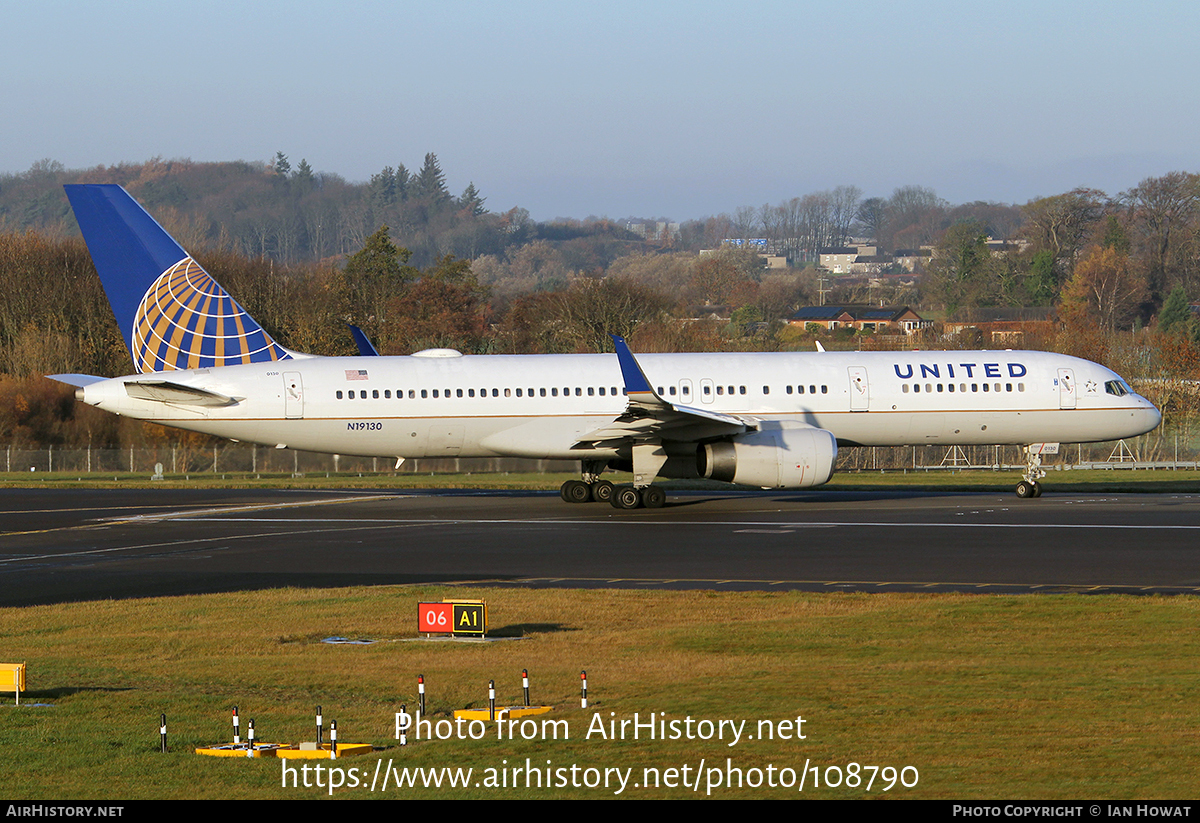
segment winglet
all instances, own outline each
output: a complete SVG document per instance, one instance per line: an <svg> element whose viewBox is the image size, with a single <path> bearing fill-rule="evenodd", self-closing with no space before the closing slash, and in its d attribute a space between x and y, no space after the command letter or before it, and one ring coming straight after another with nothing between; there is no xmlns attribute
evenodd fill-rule
<svg viewBox="0 0 1200 823"><path fill-rule="evenodd" d="M624 339L616 335L610 335L614 343L625 385L626 394L631 397L637 395L648 396L656 400L660 400L654 391Z"/></svg>
<svg viewBox="0 0 1200 823"><path fill-rule="evenodd" d="M361 356L379 356L379 353L362 330L356 325L347 323L357 347Z"/></svg>

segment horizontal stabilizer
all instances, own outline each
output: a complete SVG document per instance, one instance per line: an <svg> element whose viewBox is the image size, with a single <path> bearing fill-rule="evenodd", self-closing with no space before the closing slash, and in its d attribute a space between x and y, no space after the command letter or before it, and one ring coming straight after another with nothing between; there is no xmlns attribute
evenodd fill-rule
<svg viewBox="0 0 1200 823"><path fill-rule="evenodd" d="M175 404L211 407L222 407L236 404L239 399L201 388L163 380L125 381L126 392L131 398Z"/></svg>
<svg viewBox="0 0 1200 823"><path fill-rule="evenodd" d="M53 375L45 375L50 379L69 385L81 388L109 378L83 374L55 374Z"/></svg>

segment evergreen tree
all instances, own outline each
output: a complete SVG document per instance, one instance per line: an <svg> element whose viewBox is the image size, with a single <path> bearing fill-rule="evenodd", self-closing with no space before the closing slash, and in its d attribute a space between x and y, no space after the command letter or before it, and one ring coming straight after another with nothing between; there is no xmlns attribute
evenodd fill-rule
<svg viewBox="0 0 1200 823"><path fill-rule="evenodd" d="M483 205L485 198L480 197L478 192L471 181L459 199L459 207L465 211L475 216L479 216L487 212Z"/></svg>
<svg viewBox="0 0 1200 823"><path fill-rule="evenodd" d="M396 197L398 201L403 202L409 198L410 191L413 181L413 176L402 163L397 166L394 178Z"/></svg>
<svg viewBox="0 0 1200 823"><path fill-rule="evenodd" d="M286 178L289 176L291 169L287 156L281 151L278 151L273 164L274 172L282 178Z"/></svg>
<svg viewBox="0 0 1200 823"><path fill-rule="evenodd" d="M311 167L303 157L293 178L308 188L315 185L315 175Z"/></svg>
<svg viewBox="0 0 1200 823"><path fill-rule="evenodd" d="M1190 333L1192 317L1186 293L1182 286L1177 286L1169 295L1163 305L1158 317L1158 329L1161 333L1169 335L1180 335Z"/></svg>
<svg viewBox="0 0 1200 823"><path fill-rule="evenodd" d="M396 189L394 172L392 167L385 167L381 172L372 176L370 182L371 197L376 205L386 206L396 202Z"/></svg>
<svg viewBox="0 0 1200 823"><path fill-rule="evenodd" d="M439 165L436 153L427 153L421 170L413 180L413 194L415 198L422 200L428 205L436 207L447 204L451 198L445 184L445 176Z"/></svg>

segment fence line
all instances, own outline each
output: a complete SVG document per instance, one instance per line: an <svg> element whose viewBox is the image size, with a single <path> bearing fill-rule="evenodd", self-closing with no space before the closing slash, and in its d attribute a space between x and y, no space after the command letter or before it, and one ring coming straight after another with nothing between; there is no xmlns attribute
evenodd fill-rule
<svg viewBox="0 0 1200 823"><path fill-rule="evenodd" d="M15 446L4 447L0 469L6 472L44 472L86 474L153 474L160 465L163 475L220 474L338 474L503 473L576 472L579 467L578 461L513 458L429 458L407 459L398 470L392 458L361 458L228 443L205 447L165 446L150 448L105 449L56 447L33 450ZM838 472L906 470L1011 469L1026 465L1021 446L964 446L927 445L896 447L856 447L839 449ZM1043 466L1051 471L1072 468L1162 468L1195 469L1200 461L1200 451L1191 441L1190 432L1157 432L1124 441L1092 444L1062 444L1057 455L1043 456Z"/></svg>

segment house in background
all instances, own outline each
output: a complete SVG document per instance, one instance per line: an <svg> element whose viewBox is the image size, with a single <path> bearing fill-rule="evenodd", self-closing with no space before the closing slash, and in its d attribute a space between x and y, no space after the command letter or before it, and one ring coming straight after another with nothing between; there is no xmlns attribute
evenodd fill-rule
<svg viewBox="0 0 1200 823"><path fill-rule="evenodd" d="M932 321L925 320L908 306L894 307L851 306L817 306L801 308L787 320L788 324L805 327L810 323L815 323L830 331L846 327L874 332L889 331L909 334L932 325Z"/></svg>

